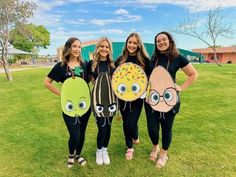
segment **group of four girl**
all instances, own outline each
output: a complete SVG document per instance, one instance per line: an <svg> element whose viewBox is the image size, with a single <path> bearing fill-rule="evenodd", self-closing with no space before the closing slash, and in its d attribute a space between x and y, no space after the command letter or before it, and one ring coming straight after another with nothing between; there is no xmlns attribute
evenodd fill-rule
<svg viewBox="0 0 236 177"><path fill-rule="evenodd" d="M197 72L192 65L186 58L179 54L172 36L167 32L161 32L156 35L154 40L155 46L155 50L150 61L139 34L135 33L131 33L127 39L121 56L114 63L112 56L112 42L107 38L101 38L97 43L96 48L93 54L93 59L86 63L81 59L81 43L79 39L75 38L70 38L65 44L63 52L62 62L57 63L49 73L44 82L45 86L54 93L60 96L60 90L55 87L52 83L54 81L63 83L68 78L75 74L73 69L77 66L82 67L83 73L77 77L81 77L88 82L94 82L101 72L108 72L111 77L117 66L127 62L131 62L141 66L147 75L149 76L154 68L159 65L164 67L170 74L174 81L176 80L176 73L180 68L186 74L187 78L181 86L176 84L176 88L179 92L189 87L197 77ZM167 155L167 151L171 143L172 137L172 128L175 117L179 110L180 103L176 104L177 105L162 117L160 112L153 110L149 104L145 102L144 105L147 119L148 133L153 145L153 148L149 156L150 160L156 161L155 166L159 168L164 167L168 159ZM123 121L123 128L127 150L125 156L126 160L130 160L133 158L134 152L133 144L139 144L138 125L138 120L140 116L143 105L143 100L139 98L136 101L128 102L119 99L119 106ZM91 111L90 109L79 119L78 123L74 124L74 119L63 113L63 117L70 136L68 141L69 151L69 158L67 163L69 168L73 166L75 159L82 166L86 164L85 158L81 156L81 153L85 138L85 131ZM105 164L106 165L110 164L110 159L107 150L110 138L111 130L111 125L113 117L108 118L109 123L104 125L105 117L96 117L96 121L98 129L97 140L96 163L99 165ZM162 130L162 148L159 147L159 129L160 125Z"/></svg>

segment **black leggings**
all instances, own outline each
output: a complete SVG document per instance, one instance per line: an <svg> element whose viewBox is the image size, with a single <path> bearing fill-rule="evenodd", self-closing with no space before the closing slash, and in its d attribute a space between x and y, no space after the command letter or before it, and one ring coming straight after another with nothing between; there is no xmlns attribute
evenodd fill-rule
<svg viewBox="0 0 236 177"><path fill-rule="evenodd" d="M79 122L76 122L75 118L69 116L63 113L63 115L64 121L66 125L70 136L69 139L68 144L69 150L69 154L73 155L76 151L76 155L80 155L81 152L84 144L85 137L85 133L87 125L91 112L90 108L83 116L79 118Z"/></svg>
<svg viewBox="0 0 236 177"><path fill-rule="evenodd" d="M122 116L123 122L123 129L125 137L126 146L129 148L133 148L133 144L132 139L138 139L138 122L143 105L143 101L142 99L138 99L136 100L131 102L127 102L125 103L124 101L120 100L120 111Z"/></svg>
<svg viewBox="0 0 236 177"><path fill-rule="evenodd" d="M97 149L102 149L102 147L107 148L109 143L111 132L111 125L113 118L113 117L106 118L102 117L96 117L96 121L98 129L97 140Z"/></svg>
<svg viewBox="0 0 236 177"><path fill-rule="evenodd" d="M149 136L151 140L153 145L157 145L159 142L159 132L160 126L161 124L162 134L162 147L164 150L168 150L172 140L172 129L175 117L176 114L171 109L170 111L166 113L162 113L157 111L154 111L149 104L145 102L144 107L145 105L145 110L147 119L147 123Z"/></svg>

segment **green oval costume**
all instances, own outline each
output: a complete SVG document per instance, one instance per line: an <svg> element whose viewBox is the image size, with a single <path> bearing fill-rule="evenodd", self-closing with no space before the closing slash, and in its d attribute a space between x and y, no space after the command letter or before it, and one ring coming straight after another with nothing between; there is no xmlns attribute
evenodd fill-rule
<svg viewBox="0 0 236 177"><path fill-rule="evenodd" d="M71 78L73 77L66 79L62 86L61 93L61 106L64 113L69 116L74 117L80 117L88 111L90 107L91 102L90 95L90 91L88 85L85 80L79 77L77 77Z"/></svg>

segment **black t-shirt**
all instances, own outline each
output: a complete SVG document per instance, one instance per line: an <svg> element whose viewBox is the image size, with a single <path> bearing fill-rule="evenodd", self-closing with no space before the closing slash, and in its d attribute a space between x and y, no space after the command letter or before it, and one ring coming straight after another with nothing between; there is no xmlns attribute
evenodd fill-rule
<svg viewBox="0 0 236 177"><path fill-rule="evenodd" d="M66 64L62 66L62 62L60 62L56 64L52 69L47 76L53 80L57 82L61 82L62 83L68 78L72 77L72 72L74 72L74 69L71 68ZM87 80L86 63L84 62L81 67L82 67L83 71L81 74L82 75L76 75L74 76L82 77L86 82Z"/></svg>
<svg viewBox="0 0 236 177"><path fill-rule="evenodd" d="M95 67L95 71L93 73L92 68L93 60L90 60L88 63L87 69L88 73L88 75L92 75L95 80L96 80L96 79L101 72L106 72L110 73L110 76L112 76L112 75L115 70L115 68L113 68L110 66L110 62L108 60L104 61L99 61L96 68Z"/></svg>
<svg viewBox="0 0 236 177"><path fill-rule="evenodd" d="M129 55L125 63L127 62L131 62L140 66L140 64L137 58L137 56L131 56ZM143 68L146 74L147 74L149 66L150 60L148 58L144 58L145 68ZM122 56L119 56L116 61L115 65L118 66L119 66L122 58Z"/></svg>
<svg viewBox="0 0 236 177"><path fill-rule="evenodd" d="M189 63L188 59L181 55L180 55L169 62L169 66L167 69L168 63L168 57L165 55L161 55L156 58L152 57L152 61L151 59L148 71L148 75L150 75L152 71L155 67L159 65L164 67L164 68L168 70L168 71L172 77L175 82L176 78L176 73L179 69L184 67L188 65Z"/></svg>

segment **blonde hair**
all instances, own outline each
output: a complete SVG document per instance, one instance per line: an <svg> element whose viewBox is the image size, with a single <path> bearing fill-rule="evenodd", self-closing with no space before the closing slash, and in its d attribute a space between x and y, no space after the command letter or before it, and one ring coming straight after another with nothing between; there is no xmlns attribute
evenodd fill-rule
<svg viewBox="0 0 236 177"><path fill-rule="evenodd" d="M131 37L135 37L137 40L137 46L138 46L136 55L137 57L138 62L143 69L145 66L145 58L149 58L143 43L139 34L137 33L132 33L127 37L125 45L123 49L122 56L120 63L121 64L125 63L128 57L129 53L129 52L127 48L128 41Z"/></svg>
<svg viewBox="0 0 236 177"><path fill-rule="evenodd" d="M111 41L106 37L101 37L103 38L99 38L101 39L97 42L95 50L93 54L92 70L94 72L99 62L100 57L99 50L99 49L101 45L104 41L107 41L109 45L109 52L107 58L110 64L109 63L110 67L115 68L115 67L112 54L113 54L112 45Z"/></svg>
<svg viewBox="0 0 236 177"><path fill-rule="evenodd" d="M72 44L76 41L79 41L81 44L81 42L78 38L74 37L72 37L68 39L65 44L64 47L62 54L62 65L64 65L68 63L69 61L69 57L71 52L71 48ZM80 63L84 62L83 61L81 56L81 52L80 54L77 58L77 61Z"/></svg>

